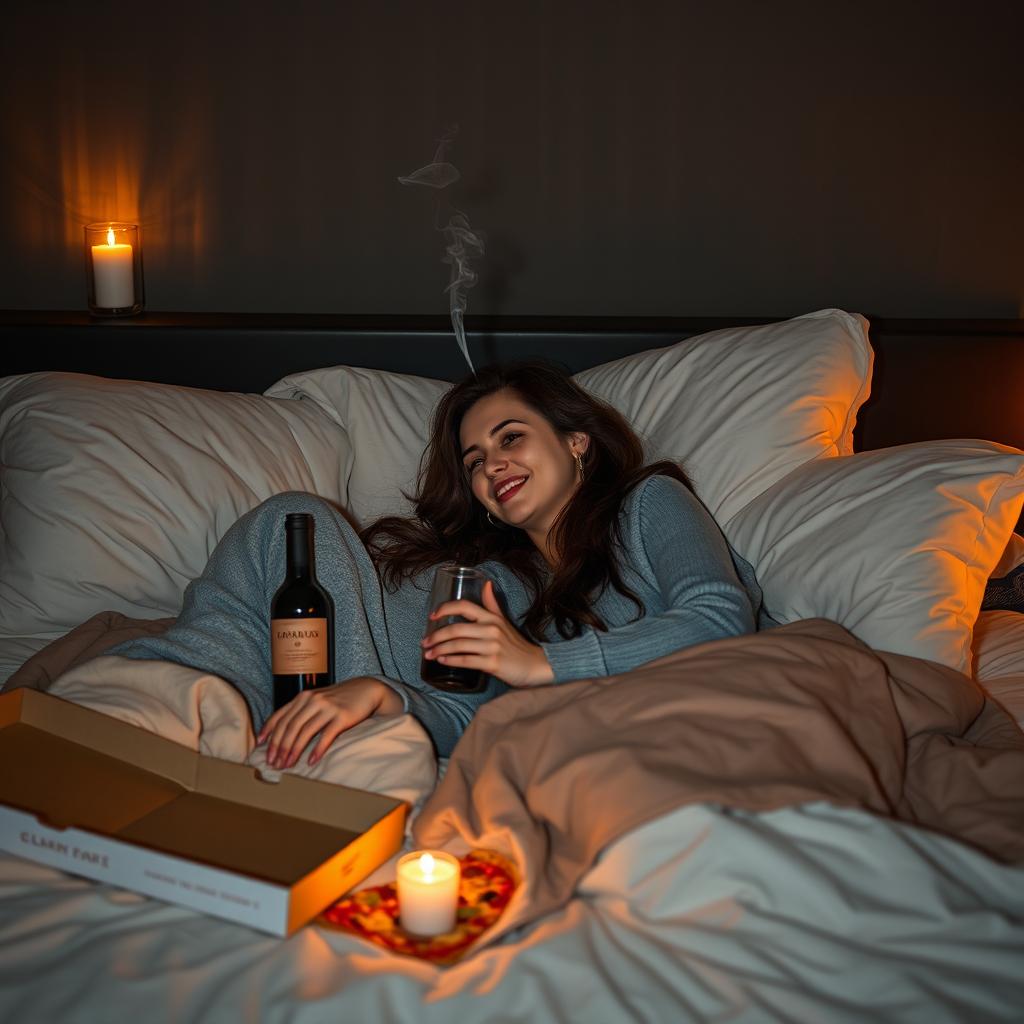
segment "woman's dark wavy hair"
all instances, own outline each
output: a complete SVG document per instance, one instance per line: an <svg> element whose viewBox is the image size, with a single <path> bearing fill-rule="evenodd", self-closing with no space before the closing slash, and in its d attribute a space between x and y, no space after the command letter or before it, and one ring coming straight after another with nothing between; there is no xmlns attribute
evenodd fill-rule
<svg viewBox="0 0 1024 1024"><path fill-rule="evenodd" d="M416 495L404 495L415 504L413 518L384 517L367 526L360 534L388 590L396 590L402 581L442 562L474 565L493 558L509 567L527 585L534 600L522 623L523 631L537 642L544 638L552 622L563 639L578 636L585 624L603 631L608 628L591 604L610 584L638 606L638 618L646 612L643 602L622 580L615 552L622 547L619 513L627 493L650 475L667 475L690 487L682 468L667 460L644 466L642 443L622 414L576 385L565 368L543 360L489 366L457 383L442 398L432 419L431 438L421 460ZM510 389L566 439L574 431L589 434L590 444L583 458L584 481L553 523L553 550L559 552L559 562L545 586L546 563L525 531L504 524L492 525L483 506L474 497L462 459L459 432L464 415L477 401L500 390Z"/></svg>

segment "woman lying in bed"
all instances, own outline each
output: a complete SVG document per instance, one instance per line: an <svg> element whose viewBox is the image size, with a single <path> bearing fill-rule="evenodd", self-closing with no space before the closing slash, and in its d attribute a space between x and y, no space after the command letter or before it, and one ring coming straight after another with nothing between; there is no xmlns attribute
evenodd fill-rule
<svg viewBox="0 0 1024 1024"><path fill-rule="evenodd" d="M447 391L436 410L411 518L384 517L357 534L345 517L322 499L295 493L274 496L238 520L218 543L202 575L188 586L178 621L164 636L133 640L108 653L174 661L217 674L235 684L249 704L272 767L290 767L318 734L309 762L319 760L338 734L373 715L411 712L427 729L440 755L448 755L479 705L512 688L620 673L685 646L753 631L761 596L749 565L733 555L714 521L692 492L681 469L667 460L644 466L641 442L622 416L549 364L536 362L486 368ZM304 692L274 714L267 616L273 594L284 575L284 516L290 512L309 512L316 519L317 575L334 600L336 686ZM423 635L432 570L443 561L480 566L489 578L482 606L454 601L437 612L467 619ZM481 694L437 692L420 679L420 655L447 665L482 670L491 677Z"/></svg>

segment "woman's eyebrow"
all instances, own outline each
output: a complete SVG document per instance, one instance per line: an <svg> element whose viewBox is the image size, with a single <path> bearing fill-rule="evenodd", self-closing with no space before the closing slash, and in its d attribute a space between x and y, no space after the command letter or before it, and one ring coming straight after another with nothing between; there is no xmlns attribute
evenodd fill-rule
<svg viewBox="0 0 1024 1024"><path fill-rule="evenodd" d="M505 426L511 423L520 423L524 425L529 425L524 422L512 419L506 419L491 429L488 436L492 436ZM463 458L471 451L479 448L475 444L470 446L462 452L461 458Z"/></svg>

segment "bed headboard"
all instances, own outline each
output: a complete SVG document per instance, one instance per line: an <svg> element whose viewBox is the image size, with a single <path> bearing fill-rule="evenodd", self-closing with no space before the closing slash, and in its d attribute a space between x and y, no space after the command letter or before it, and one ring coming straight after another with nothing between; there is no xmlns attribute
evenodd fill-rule
<svg viewBox="0 0 1024 1024"><path fill-rule="evenodd" d="M55 369L216 389L259 393L290 372L324 366L349 364L452 380L467 371L445 316L432 317L149 313L119 320L97 320L77 312L0 312L0 375ZM869 318L876 359L872 396L861 411L856 436L858 450L945 437L981 437L1024 449L1024 397L1024 320L918 320ZM629 354L723 327L766 323L780 318L469 317L466 325L474 364L542 356L559 361L576 371Z"/></svg>

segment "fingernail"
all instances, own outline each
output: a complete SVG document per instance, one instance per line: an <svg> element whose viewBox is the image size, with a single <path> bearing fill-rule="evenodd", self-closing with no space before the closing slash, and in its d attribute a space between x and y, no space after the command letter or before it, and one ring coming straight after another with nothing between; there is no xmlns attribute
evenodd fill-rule
<svg viewBox="0 0 1024 1024"><path fill-rule="evenodd" d="M424 652L424 656L427 660L431 660L435 658L435 653L429 649Z"/></svg>

